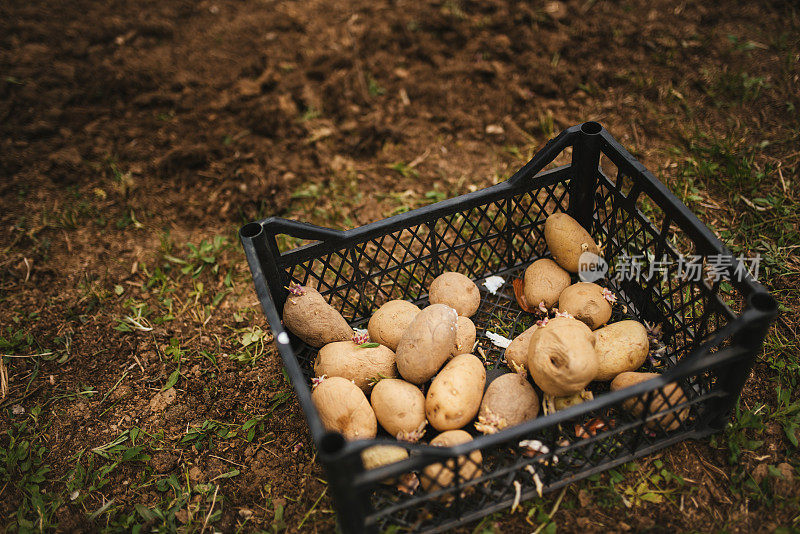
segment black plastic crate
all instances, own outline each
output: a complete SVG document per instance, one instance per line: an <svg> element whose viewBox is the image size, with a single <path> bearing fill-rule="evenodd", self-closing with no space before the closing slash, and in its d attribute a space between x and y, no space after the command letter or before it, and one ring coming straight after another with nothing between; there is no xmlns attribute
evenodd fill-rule
<svg viewBox="0 0 800 534"><path fill-rule="evenodd" d="M395 531L443 531L511 506L516 497L525 500L540 491L549 491L686 439L698 439L722 429L746 379L777 309L774 299L747 274L739 279L740 263L691 212L597 123L590 122L569 128L547 144L529 163L503 183L351 230L339 231L274 217L244 226L240 233L258 295L313 436L321 463L325 466L341 526L346 532ZM548 255L543 233L545 217L558 210L572 214L601 244L610 269L606 282L622 303L612 321L628 316L658 327L666 347L644 366L662 376L614 393L602 384L591 384L595 399L484 437L473 432L474 441L448 448L398 442L384 434L373 440L346 442L338 433L326 433L309 396L315 352L282 327L280 316L290 282L316 287L354 327L364 326L373 312L386 300L399 298L426 305L428 284L442 271L455 270L472 277L482 289L482 304L473 320L478 328L478 352L486 357L491 368L505 368L502 352L485 337L487 328L513 338L529 325L532 317L519 309L509 283L535 259ZM407 460L365 472L359 452L378 443L404 446L411 454ZM423 468L438 463L454 477L451 485L435 490L398 491L397 482L405 475L424 479ZM730 281L677 279L678 255L695 256L702 270L723 265ZM636 279L616 276L616 259L624 255L638 258L644 275L653 261L674 260L659 276ZM465 481L461 465L473 463L472 450L482 452L481 476ZM280 251L276 237L279 233L315 242L289 251ZM495 296L483 290L482 279L499 273L508 282ZM571 164L544 171L560 153L572 150ZM537 439L548 451L535 455L519 442ZM641 403L641 416L634 416L622 403ZM429 428L426 441L437 433Z"/></svg>

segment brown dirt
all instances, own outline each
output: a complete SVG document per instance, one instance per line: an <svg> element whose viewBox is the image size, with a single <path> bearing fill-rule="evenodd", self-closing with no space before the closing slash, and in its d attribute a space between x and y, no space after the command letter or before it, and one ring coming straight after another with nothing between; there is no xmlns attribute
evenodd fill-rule
<svg viewBox="0 0 800 534"><path fill-rule="evenodd" d="M213 294L225 288L223 274L233 275L233 292L207 314L210 297L149 332L115 331L118 319L130 314L126 298L156 303L156 290L148 285L166 250L186 258L184 245L224 234L234 245L233 229L255 218L278 214L336 227L357 226L422 203L431 190L450 196L484 187L512 174L552 133L585 120L598 120L669 184L675 168L667 147L685 146L693 131L734 131L749 142L771 141L770 156L785 159L787 176L798 158L790 159L799 121L786 104L798 105L796 67L784 65L798 49L796 12L781 3L629 2L367 2L184 0L49 3L9 0L0 4L0 228L0 330L21 329L33 337L18 347L28 354L60 350L58 359L20 358L9 363L10 390L0 417L4 428L14 420L10 406L43 406L41 430L51 471L46 488L54 493L75 465L74 453L107 443L123 431L137 426L151 434L147 472L207 482L236 468L240 475L218 480L226 499L216 528L230 530L253 514L246 528L269 528L282 504L290 530L299 525L324 487L299 407L292 401L278 405L260 425L255 441L219 440L209 449L180 442L188 427L208 420L239 424L270 411L270 404L285 387L278 356L269 348L250 366L223 356L241 350L232 328L264 323L250 286L244 260L235 245L216 254L220 272L173 278L176 299L189 303L198 280ZM571 489L558 521L563 530L650 530L655 532L720 529L745 532L768 529L792 520L791 512L749 503L726 487L727 458L705 442L678 445L662 454L682 476L696 481L697 490L681 511L652 505L632 510L578 505L578 488ZM59 505L52 520L63 530L94 530L102 525L86 516L112 497L122 510L162 503L166 494L153 486L131 490L143 466L122 463L105 486L84 499ZM714 85L722 72L767 78L771 87L752 108ZM172 338L190 353L173 393L159 392L176 366L168 351ZM331 502L326 494L302 529L332 530ZM498 517L502 532L530 531L531 527L520 514ZM10 518L23 496L10 486L0 500L2 518ZM730 35L764 44L745 54L731 49ZM770 398L770 388L753 387L744 398L752 405ZM775 462L785 459L784 443L775 431ZM772 40L788 33L787 53L777 51ZM85 385L99 392L91 396L74 394ZM218 355L212 366L200 351Z"/></svg>

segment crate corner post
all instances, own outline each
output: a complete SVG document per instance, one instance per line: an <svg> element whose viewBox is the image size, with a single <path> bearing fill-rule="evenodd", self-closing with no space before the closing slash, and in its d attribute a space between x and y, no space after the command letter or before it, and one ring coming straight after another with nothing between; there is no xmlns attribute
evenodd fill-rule
<svg viewBox="0 0 800 534"><path fill-rule="evenodd" d="M319 457L325 469L330 490L330 494L336 505L338 526L343 534L372 534L377 532L376 528L365 525L365 519L371 511L368 497L363 491L354 486L352 482L360 472L364 472L360 452L354 451L348 451L347 443L343 435L337 432L327 432L321 438L319 448Z"/></svg>
<svg viewBox="0 0 800 534"><path fill-rule="evenodd" d="M598 185L598 173L601 151L601 134L603 130L602 125L596 122L587 122L580 125L578 135L574 141L571 166L572 170L572 175L569 185L569 206L568 213L582 225L587 231L591 231L594 208L594 195Z"/></svg>

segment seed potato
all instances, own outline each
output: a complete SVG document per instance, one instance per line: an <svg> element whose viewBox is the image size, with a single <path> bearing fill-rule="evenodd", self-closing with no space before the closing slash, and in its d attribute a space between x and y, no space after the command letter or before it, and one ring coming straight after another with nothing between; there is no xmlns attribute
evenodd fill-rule
<svg viewBox="0 0 800 534"><path fill-rule="evenodd" d="M538 327L536 324L521 333L520 335L513 339L505 351L505 356L508 366L515 372L520 374L524 377L527 377L528 363L528 350L531 337Z"/></svg>
<svg viewBox="0 0 800 534"><path fill-rule="evenodd" d="M464 482L481 476L482 472L480 466L482 462L482 454L478 449L465 456L460 456L454 459L449 459L443 463L437 463L426 466L423 470L423 475L420 482L422 487L425 491L432 492L452 485L456 480L456 469L459 476L459 481ZM440 434L429 443L434 446L447 447L458 445L472 440L472 435L462 430L450 430Z"/></svg>
<svg viewBox="0 0 800 534"><path fill-rule="evenodd" d="M410 302L402 300L391 300L382 305L373 315L370 319L367 327L369 335L371 341L379 343L395 351L400 339L407 328L420 311L420 308Z"/></svg>
<svg viewBox="0 0 800 534"><path fill-rule="evenodd" d="M546 220L544 232L546 243L554 259L562 268L571 273L577 273L579 269L579 259L581 254L588 251L597 255L601 254L599 248L588 232L572 217L564 213L552 213Z"/></svg>
<svg viewBox="0 0 800 534"><path fill-rule="evenodd" d="M456 343L452 353L453 356L464 353L470 353L472 350L476 340L477 336L476 328L472 320L467 317L459 316L457 322L456 339Z"/></svg>
<svg viewBox="0 0 800 534"><path fill-rule="evenodd" d="M374 412L362 390L350 381L341 377L331 377L323 380L314 387L311 397L326 430L340 433L348 440L375 438L377 431L377 422Z"/></svg>
<svg viewBox="0 0 800 534"><path fill-rule="evenodd" d="M373 389L370 399L371 404L380 425L391 435L402 441L416 441L422 437L427 422L425 411L425 397L418 387L406 381L397 379L383 379L378 382Z"/></svg>
<svg viewBox="0 0 800 534"><path fill-rule="evenodd" d="M409 457L408 453L404 448L390 445L377 445L365 449L361 452L361 456L364 467L367 470L373 469L401 461Z"/></svg>
<svg viewBox="0 0 800 534"><path fill-rule="evenodd" d="M321 348L314 362L314 371L316 376L342 377L352 381L363 391L368 394L372 389L374 382L381 377L394 378L398 376L395 359L395 353L385 346L381 345L374 347L362 347L351 341L342 341L327 344Z"/></svg>
<svg viewBox="0 0 800 534"><path fill-rule="evenodd" d="M454 309L444 304L433 304L419 312L404 333L397 347L396 358L398 371L404 379L414 384L421 385L435 375L449 357L456 342L456 332L458 315Z"/></svg>
<svg viewBox="0 0 800 534"><path fill-rule="evenodd" d="M341 314L326 301L316 289L305 286L293 286L287 298L283 311L283 323L289 330L310 346L319 348L328 343L347 340L351 338L353 331Z"/></svg>
<svg viewBox="0 0 800 534"><path fill-rule="evenodd" d="M524 289L525 299L530 307L535 308L542 302L548 309L553 307L558 303L561 292L571 284L570 274L551 259L544 258L534 261L524 272Z"/></svg>
<svg viewBox="0 0 800 534"><path fill-rule="evenodd" d="M593 330L598 328L608 322L612 313L611 303L603 295L603 288L597 284L584 282L579 282L564 289L559 298L559 309L569 313L578 320L583 322Z"/></svg>
<svg viewBox="0 0 800 534"><path fill-rule="evenodd" d="M434 428L440 431L459 429L471 421L477 414L481 404L486 376L486 372L483 364L476 356L469 354L460 354L447 363L433 380L428 391L425 404L427 419Z"/></svg>
<svg viewBox="0 0 800 534"><path fill-rule="evenodd" d="M530 341L528 355L528 367L533 379L544 393L557 397L563 397L579 392L594 379L598 368L598 358L594 348L595 340L594 333L583 323L572 318L556 317L534 332Z"/></svg>
<svg viewBox="0 0 800 534"><path fill-rule="evenodd" d="M623 372L634 371L643 364L649 352L649 342L647 330L641 323L631 320L623 320L595 330L596 341L595 346L599 360L598 374L594 379L603 381L610 380Z"/></svg>
<svg viewBox="0 0 800 534"><path fill-rule="evenodd" d="M507 373L497 378L489 385L484 394L478 414L478 422L474 425L477 430L486 434L495 433L505 428L516 425L536 417L539 410L539 399L533 387L524 377L516 373Z"/></svg>
<svg viewBox="0 0 800 534"><path fill-rule="evenodd" d="M661 391L656 390L652 394L652 399L649 404L648 413L653 414L669 409L673 406L688 401L678 383L672 382L664 386ZM669 431L674 431L680 427L680 423L688 417L690 408L684 408L678 411L667 414L647 422L647 427L654 430L663 429ZM611 391L617 391L657 377L659 373L629 372L623 372L611 381ZM635 397L623 402L623 407L633 415L639 417L643 415L644 406L643 401Z"/></svg>
<svg viewBox="0 0 800 534"><path fill-rule="evenodd" d="M470 317L475 314L480 305L480 292L476 284L465 275L455 272L445 272L433 280L429 289L429 299L431 304L445 304L455 309L460 316Z"/></svg>

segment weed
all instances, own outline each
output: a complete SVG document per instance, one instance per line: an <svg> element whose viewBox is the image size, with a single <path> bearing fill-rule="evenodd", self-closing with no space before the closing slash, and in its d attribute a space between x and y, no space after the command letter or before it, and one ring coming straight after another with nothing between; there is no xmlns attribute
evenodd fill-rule
<svg viewBox="0 0 800 534"><path fill-rule="evenodd" d="M434 203L442 201L446 199L447 197L445 193L440 191L432 190L425 193L425 197L430 203Z"/></svg>
<svg viewBox="0 0 800 534"><path fill-rule="evenodd" d="M302 114L300 119L303 123L320 117L322 116L322 112L313 107L308 107Z"/></svg>
<svg viewBox="0 0 800 534"><path fill-rule="evenodd" d="M12 423L9 428L0 434L0 480L4 487L9 484L18 489L22 499L17 505L16 514L10 519L20 531L41 531L53 527L51 520L54 511L60 504L59 499L42 488L48 482L48 473L52 470L45 460L47 452L42 436L44 429L38 428L38 417L41 410L38 406L31 409L29 416L25 421Z"/></svg>
<svg viewBox="0 0 800 534"><path fill-rule="evenodd" d="M400 173L404 178L412 177L419 178L419 173L414 168L403 162L397 162L387 166L388 168L396 171Z"/></svg>
<svg viewBox="0 0 800 534"><path fill-rule="evenodd" d="M386 90L381 86L379 84L377 80L371 76L368 76L368 90L369 94L373 97L381 96L381 95L385 94Z"/></svg>
<svg viewBox="0 0 800 534"><path fill-rule="evenodd" d="M547 112L539 115L538 122L539 130L548 138L553 137L555 130L554 118L551 111L547 109Z"/></svg>

